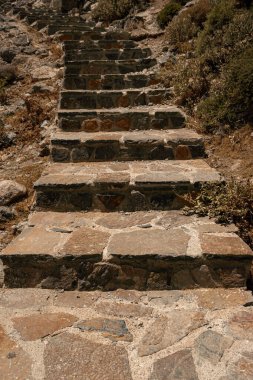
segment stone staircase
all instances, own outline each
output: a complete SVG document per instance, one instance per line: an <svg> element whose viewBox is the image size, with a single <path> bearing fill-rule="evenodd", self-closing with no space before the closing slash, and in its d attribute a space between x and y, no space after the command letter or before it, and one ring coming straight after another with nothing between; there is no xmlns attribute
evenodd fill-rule
<svg viewBox="0 0 253 380"><path fill-rule="evenodd" d="M159 84L152 70L156 63L149 49L140 49L126 32L105 30L67 15L59 15L44 11L25 11L16 9L20 16L39 29L47 27L50 35L56 33L64 46L65 71L58 112L58 130L51 138L51 163L35 185L36 194L35 211L29 218L28 227L0 254L4 267L4 282L6 287L33 287L87 290L97 289L114 290L118 288L133 289L182 289L200 287L244 287L249 276L253 254L249 247L238 237L234 226L223 227L209 219L183 215L180 211L187 203L183 195L193 191L199 191L203 183L221 181L220 175L204 161L205 151L202 137L185 127L185 115L176 107L167 105L171 92Z"/></svg>

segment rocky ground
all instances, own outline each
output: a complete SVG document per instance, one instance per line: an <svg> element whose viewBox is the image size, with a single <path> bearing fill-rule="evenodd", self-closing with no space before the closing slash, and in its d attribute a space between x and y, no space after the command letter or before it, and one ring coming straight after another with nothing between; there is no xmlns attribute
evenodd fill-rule
<svg viewBox="0 0 253 380"><path fill-rule="evenodd" d="M6 245L19 230L26 219L33 201L33 184L40 176L47 161L48 152L47 136L54 126L58 99L58 92L61 80L62 69L61 64L61 47L45 34L36 32L34 28L29 27L12 16L1 16L0 39L0 76L9 70L14 73L13 79L1 89L0 110L0 180L13 180L14 183L5 183L0 186L0 248ZM16 182L26 187L25 191L14 199L10 194L10 186L17 187Z"/></svg>
<svg viewBox="0 0 253 380"><path fill-rule="evenodd" d="M241 289L235 290L226 290L216 289L212 290L145 292L119 290L111 293L92 292L86 293L23 289L21 290L1 290L0 295L0 366L3 379L33 379L40 380L67 379L140 380L188 379L195 380L253 380L253 299L251 294Z"/></svg>

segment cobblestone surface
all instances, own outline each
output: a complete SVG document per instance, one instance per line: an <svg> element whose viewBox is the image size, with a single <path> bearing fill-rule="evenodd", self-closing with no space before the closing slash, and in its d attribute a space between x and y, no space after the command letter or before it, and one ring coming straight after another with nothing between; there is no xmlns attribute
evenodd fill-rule
<svg viewBox="0 0 253 380"><path fill-rule="evenodd" d="M216 289L177 291L158 291L144 292L120 290L113 292L67 292L36 289L9 290L1 289L0 294L0 357L1 377L6 380L78 379L133 380L196 380L235 380L249 380L253 378L253 349L252 342L253 306L251 293L240 289Z"/></svg>

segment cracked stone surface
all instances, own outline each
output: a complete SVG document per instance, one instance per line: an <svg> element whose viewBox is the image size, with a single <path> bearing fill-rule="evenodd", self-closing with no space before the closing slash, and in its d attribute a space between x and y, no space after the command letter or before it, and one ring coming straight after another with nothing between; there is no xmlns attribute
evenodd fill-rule
<svg viewBox="0 0 253 380"><path fill-rule="evenodd" d="M119 289L114 292L68 292L40 289L21 289L1 289L0 294L0 363L2 379L9 380L85 379L126 380L235 380L248 380L252 378L253 360L253 353L251 331L253 306L244 306L253 302L252 294L242 289L203 289L180 291L147 291L143 292Z"/></svg>

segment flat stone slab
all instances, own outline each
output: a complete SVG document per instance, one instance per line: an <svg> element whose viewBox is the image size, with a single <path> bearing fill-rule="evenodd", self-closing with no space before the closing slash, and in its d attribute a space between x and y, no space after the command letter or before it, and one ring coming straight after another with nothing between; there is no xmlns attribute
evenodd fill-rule
<svg viewBox="0 0 253 380"><path fill-rule="evenodd" d="M221 177L217 171L213 169L203 160L194 160L180 161L176 160L172 162L164 161L154 162L150 161L117 163L118 162L104 163L87 163L65 164L51 164L44 172L42 176L35 184L35 188L38 189L42 186L51 186L60 185L64 187L73 184L93 185L100 182L107 174L109 182L117 182L120 177L129 184L149 183L154 184L169 184L179 182L189 183L202 182L213 182L220 181ZM118 178L115 178L117 174Z"/></svg>
<svg viewBox="0 0 253 380"><path fill-rule="evenodd" d="M248 380L252 378L253 359L252 338L252 306L253 298L251 293L241 289L205 289L181 291L149 291L141 292L121 289L113 292L67 292L54 290L32 289L0 289L0 357L1 377L5 380L87 379L124 380L153 380L176 379L189 380L238 379Z"/></svg>
<svg viewBox="0 0 253 380"><path fill-rule="evenodd" d="M49 313L47 314L34 314L30 316L20 317L16 317L12 319L13 324L14 328L19 334L23 340L28 341L32 341L44 338L49 335L53 334L59 330L72 326L76 320L76 319L73 315L61 313Z"/></svg>
<svg viewBox="0 0 253 380"><path fill-rule="evenodd" d="M63 334L53 337L47 343L44 354L45 372L45 378L49 380L60 379L77 379L88 380L93 379L116 380L132 380L127 351L122 347L116 347L109 345L96 343L76 335L68 333L63 333Z"/></svg>
<svg viewBox="0 0 253 380"><path fill-rule="evenodd" d="M233 225L225 227L209 219L183 215L180 211L144 211L131 213L102 213L98 212L70 213L38 212L30 216L28 226L13 242L2 251L0 257L4 265L5 287L29 287L34 286L46 288L60 287L66 289L115 289L119 288L156 289L175 289L201 287L233 287L244 286L249 275L253 252L236 234L237 229Z"/></svg>

